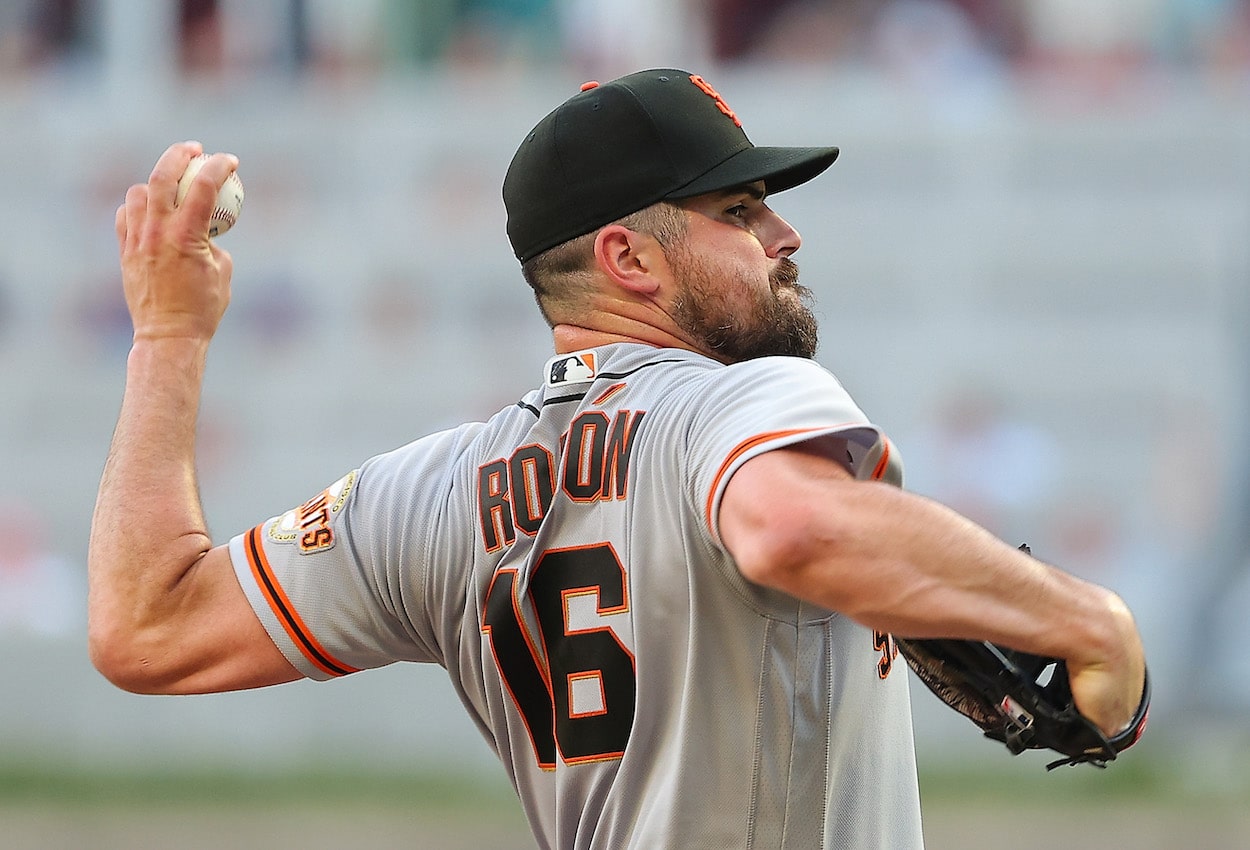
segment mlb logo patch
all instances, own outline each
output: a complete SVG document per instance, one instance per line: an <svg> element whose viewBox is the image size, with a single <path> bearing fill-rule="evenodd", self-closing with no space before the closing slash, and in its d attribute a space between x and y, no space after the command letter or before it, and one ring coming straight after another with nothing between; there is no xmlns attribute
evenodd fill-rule
<svg viewBox="0 0 1250 850"><path fill-rule="evenodd" d="M595 351L583 351L555 357L548 362L547 386L553 387L592 382L596 376L595 357Z"/></svg>

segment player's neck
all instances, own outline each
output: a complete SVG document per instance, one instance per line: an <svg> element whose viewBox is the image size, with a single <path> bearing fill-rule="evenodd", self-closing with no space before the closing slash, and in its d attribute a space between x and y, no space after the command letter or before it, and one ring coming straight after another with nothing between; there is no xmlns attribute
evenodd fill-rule
<svg viewBox="0 0 1250 850"><path fill-rule="evenodd" d="M625 334L594 330L573 325L559 324L552 329L555 352L560 354L592 348L613 343L624 342L641 343L645 341Z"/></svg>
<svg viewBox="0 0 1250 850"><path fill-rule="evenodd" d="M676 348L699 352L699 350L683 339L650 326L640 326L635 328L605 329L598 329L566 324L558 324L552 329L555 352L561 354L622 342L642 344L663 348Z"/></svg>

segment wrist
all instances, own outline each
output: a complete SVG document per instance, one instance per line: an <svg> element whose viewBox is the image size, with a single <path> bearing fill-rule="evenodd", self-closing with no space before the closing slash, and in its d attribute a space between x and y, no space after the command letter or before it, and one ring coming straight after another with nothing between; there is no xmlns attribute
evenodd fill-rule
<svg viewBox="0 0 1250 850"><path fill-rule="evenodd" d="M127 362L128 371L132 374L153 369L160 370L172 368L185 375L197 375L202 373L209 346L209 340L193 336L157 336L136 334L133 339Z"/></svg>
<svg viewBox="0 0 1250 850"><path fill-rule="evenodd" d="M156 322L143 325L135 324L132 337L134 341L184 340L190 341L194 340L206 345L210 342L215 332L215 326L207 328L197 327L195 323L190 323L186 326L177 322L169 322L162 324Z"/></svg>
<svg viewBox="0 0 1250 850"><path fill-rule="evenodd" d="M191 353L206 352L212 339L208 337L190 333L185 334L136 331L133 336L131 349L132 353L137 351L143 353L150 352L166 352L170 353L181 352Z"/></svg>

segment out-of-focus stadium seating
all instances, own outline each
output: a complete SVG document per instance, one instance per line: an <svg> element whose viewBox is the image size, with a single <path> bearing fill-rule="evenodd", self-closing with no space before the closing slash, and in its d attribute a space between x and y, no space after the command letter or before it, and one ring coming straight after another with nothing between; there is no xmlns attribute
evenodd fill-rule
<svg viewBox="0 0 1250 850"><path fill-rule="evenodd" d="M1040 555L1118 589L1136 607L1156 671L1158 711L1250 711L1246 660L1219 647L1243 630L1236 600L1250 601L1240 534L1250 502L1250 334L1250 67L1233 3L1220 29L1183 4L1168 4L1171 27L1129 26L1081 41L1055 22L1066 3L1041 3L1033 20L982 22L970 3L866 3L852 20L796 3L741 55L691 7L640 3L640 27L679 7L688 37L664 45L590 49L602 32L597 4L584 1L543 40L510 15L526 4L444 2L438 21L395 19L408 4L244 3L169 4L164 18L115 0L82 1L69 19L37 18L57 4L14 3L0 19L0 483L0 500L40 516L42 549L82 574L92 505L121 394L129 332L117 271L112 212L168 143L188 137L239 155L248 197L240 224L220 242L235 256L234 300L212 354L202 417L202 489L209 520L221 540L298 503L367 457L462 419L485 417L536 381L550 341L507 247L499 184L516 141L582 80L664 63L705 70L760 144L840 144L844 153L827 175L772 202L806 237L797 258L824 322L822 359L900 446L915 482L1009 537L1026 536ZM415 682L435 683L430 672L361 674L361 683L171 702L111 692L86 664L81 626L36 636L0 621L0 680L23 685L0 700L4 738L59 750L68 759L159 751L270 758L276 746L441 757L473 731L406 717ZM990 412L989 436L956 454L944 426ZM339 710L349 687L384 711L375 734L361 734L356 713ZM446 719L450 688L444 694L414 714ZM1208 643L1203 670L1220 670L1219 685L1194 668L1195 650ZM830 26L797 43L795 19ZM931 21L947 41L926 43L916 22ZM247 706L246 738L228 713ZM932 707L916 698L922 734Z"/></svg>

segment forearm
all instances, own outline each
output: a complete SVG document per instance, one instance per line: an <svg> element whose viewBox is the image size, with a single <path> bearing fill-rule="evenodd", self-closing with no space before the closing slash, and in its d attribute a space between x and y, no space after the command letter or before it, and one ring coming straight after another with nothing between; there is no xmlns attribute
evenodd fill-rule
<svg viewBox="0 0 1250 850"><path fill-rule="evenodd" d="M837 506L855 530L840 533L836 544L825 555L810 558L805 580L816 586L818 572L842 586L830 594L830 604L870 627L909 637L949 637L988 641L1041 656L1065 659L1077 708L1108 735L1119 734L1135 715L1143 696L1145 662L1141 643L1132 614L1116 594L1032 559L941 505L874 482L847 482L855 488L853 498Z"/></svg>
<svg viewBox="0 0 1250 850"><path fill-rule="evenodd" d="M830 600L855 619L878 629L912 637L949 637L988 640L1031 653L1066 658L1080 664L1103 663L1122 651L1125 636L1134 630L1131 617L1117 595L1038 561L938 503L884 485L868 482L846 482L855 491L837 505L833 545L808 553L794 580L809 587L824 585Z"/></svg>
<svg viewBox="0 0 1250 850"><path fill-rule="evenodd" d="M129 355L126 386L119 419L97 497L89 548L89 618L93 655L155 636L157 627L180 605L182 582L211 546L199 499L195 466L195 432L208 342L186 338L137 340Z"/></svg>
<svg viewBox="0 0 1250 850"><path fill-rule="evenodd" d="M1100 663L1123 648L1127 635L1136 634L1130 615L1115 594L1043 564L938 503L881 483L855 481L842 469L813 451L770 452L747 463L731 480L723 501L721 521L725 541L747 578L846 614L869 627L912 637L947 637L991 640L1023 651L1072 659L1080 663Z"/></svg>

